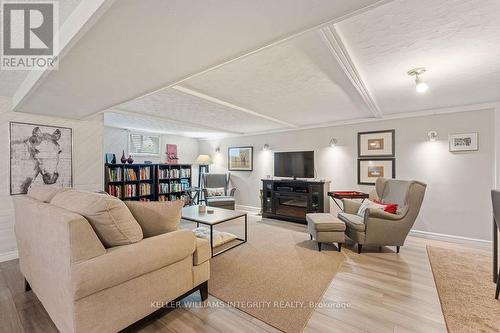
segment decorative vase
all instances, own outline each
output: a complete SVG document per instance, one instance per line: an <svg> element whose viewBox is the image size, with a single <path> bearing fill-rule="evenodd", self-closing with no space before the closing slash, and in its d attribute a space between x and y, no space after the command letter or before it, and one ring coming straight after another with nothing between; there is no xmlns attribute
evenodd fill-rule
<svg viewBox="0 0 500 333"><path fill-rule="evenodd" d="M134 162L133 158L131 156L130 154L127 160L128 163L131 164Z"/></svg>
<svg viewBox="0 0 500 333"><path fill-rule="evenodd" d="M124 151L122 151L122 156L120 160L121 160L121 163L125 164L127 162L127 158L125 156Z"/></svg>

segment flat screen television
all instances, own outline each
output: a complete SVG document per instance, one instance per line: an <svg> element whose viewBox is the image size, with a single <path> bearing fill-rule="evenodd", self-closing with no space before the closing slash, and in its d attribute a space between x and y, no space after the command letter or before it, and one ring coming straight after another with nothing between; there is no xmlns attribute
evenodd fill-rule
<svg viewBox="0 0 500 333"><path fill-rule="evenodd" d="M297 152L274 152L274 176L279 177L305 178L314 178L314 151L301 151Z"/></svg>

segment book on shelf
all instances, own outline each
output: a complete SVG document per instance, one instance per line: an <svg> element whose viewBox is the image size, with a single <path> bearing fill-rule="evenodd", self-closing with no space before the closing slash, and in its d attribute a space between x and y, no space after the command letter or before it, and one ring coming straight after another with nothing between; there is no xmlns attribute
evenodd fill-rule
<svg viewBox="0 0 500 333"><path fill-rule="evenodd" d="M169 177L169 170L167 169L159 169L158 172L158 177L161 179L168 179Z"/></svg>
<svg viewBox="0 0 500 333"><path fill-rule="evenodd" d="M107 169L108 177L108 181L113 182L122 181L122 169L119 167L114 168L112 167L108 167Z"/></svg>

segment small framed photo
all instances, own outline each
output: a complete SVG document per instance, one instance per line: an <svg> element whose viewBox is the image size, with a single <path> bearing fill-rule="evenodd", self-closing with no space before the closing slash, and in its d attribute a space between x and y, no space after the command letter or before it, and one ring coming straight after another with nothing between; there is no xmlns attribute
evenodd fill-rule
<svg viewBox="0 0 500 333"><path fill-rule="evenodd" d="M472 133L454 134L449 135L449 151L452 152L475 151L479 150L478 141L478 135L477 131Z"/></svg>
<svg viewBox="0 0 500 333"><path fill-rule="evenodd" d="M252 145L247 147L232 147L228 148L228 170L233 171L253 171L253 149Z"/></svg>
<svg viewBox="0 0 500 333"><path fill-rule="evenodd" d="M395 153L395 130L385 130L381 131L362 132L358 133L358 158L381 157L394 157Z"/></svg>
<svg viewBox="0 0 500 333"><path fill-rule="evenodd" d="M382 159L358 159L358 184L363 185L375 185L376 179L381 177L388 178L395 178L395 158L384 158Z"/></svg>

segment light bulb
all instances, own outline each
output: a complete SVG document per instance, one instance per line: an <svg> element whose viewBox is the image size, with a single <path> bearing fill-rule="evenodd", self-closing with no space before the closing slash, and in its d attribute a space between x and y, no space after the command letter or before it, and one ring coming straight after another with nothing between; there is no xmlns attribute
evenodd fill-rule
<svg viewBox="0 0 500 333"><path fill-rule="evenodd" d="M416 91L419 93L425 93L429 88L429 87L426 83L422 81L420 77L417 74L416 78L415 83L416 81Z"/></svg>

